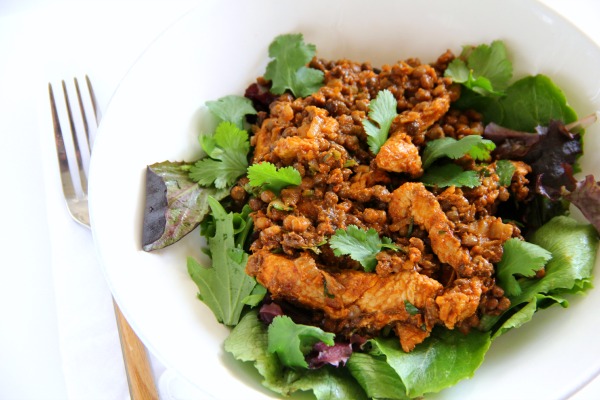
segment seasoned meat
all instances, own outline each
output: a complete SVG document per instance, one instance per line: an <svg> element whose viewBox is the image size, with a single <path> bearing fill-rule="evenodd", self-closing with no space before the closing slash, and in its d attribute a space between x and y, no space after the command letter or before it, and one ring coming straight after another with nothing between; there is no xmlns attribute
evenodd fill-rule
<svg viewBox="0 0 600 400"><path fill-rule="evenodd" d="M348 60L330 61L312 59L310 66L324 71L324 86L307 98L295 98L290 94L271 96L269 105L264 104L252 128L253 163L270 162L278 167L293 166L302 176L301 185L285 188L278 194L268 191L243 193L248 181L244 176L232 192L232 200L249 203L255 228L246 272L268 289L271 300L303 309L304 318L328 331L350 336L356 333L373 337L384 329L395 332L404 351L410 351L427 337L436 324L466 332L477 325L482 314L497 314L511 304L495 281L493 264L501 260L503 243L510 238L521 236L518 228L494 215L497 209L512 196L520 200L529 197L528 164L514 161L515 171L510 186L501 185L494 160L487 164L477 163L467 155L456 161L463 169L477 171L483 183L473 189L450 186L446 188L427 187L416 181L423 173L421 154L428 141L444 137L460 138L469 135L481 135L483 128L481 115L473 111L453 109L451 104L460 97L460 89L443 76L445 67L455 57L447 51L431 66L414 59L402 61L376 69L367 63L359 64ZM388 237L401 251L385 250L376 255L377 264L373 272L365 272L359 263L348 257L336 256L327 241L339 229L352 225L364 229L373 228L379 235ZM397 101L398 114L391 125L389 137L376 155L370 151L362 122L367 118L370 103L383 88L389 90ZM258 84L264 88L267 83L259 79Z"/></svg>

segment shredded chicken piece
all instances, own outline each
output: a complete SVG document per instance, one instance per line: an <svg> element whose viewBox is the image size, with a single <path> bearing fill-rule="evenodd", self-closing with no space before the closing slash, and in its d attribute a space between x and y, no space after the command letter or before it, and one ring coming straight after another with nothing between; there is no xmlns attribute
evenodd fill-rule
<svg viewBox="0 0 600 400"><path fill-rule="evenodd" d="M441 261L451 265L458 273L462 273L463 267L470 263L470 255L461 245L460 241L454 234L454 225L448 218L441 208L434 195L426 189L421 182L407 182L392 192L392 199L389 205L388 212L393 222L400 228L407 228L413 223L423 226L428 233L432 248L435 253Z"/></svg>
<svg viewBox="0 0 600 400"><path fill-rule="evenodd" d="M437 281L413 270L405 270L382 277L376 274L350 270L335 272L327 272L318 265L311 256L305 253L294 259L286 256L263 251L259 251L250 256L245 271L269 290L273 299L281 299L309 308L323 311L328 321L328 328L335 332L348 332L361 329L367 332L377 332L386 326L401 323L412 325L415 319L422 323L422 317L414 318L406 309L406 301L423 311L429 309L428 305L443 290L443 286ZM431 330L433 324L425 325L423 340ZM415 343L411 341L407 349L414 347Z"/></svg>

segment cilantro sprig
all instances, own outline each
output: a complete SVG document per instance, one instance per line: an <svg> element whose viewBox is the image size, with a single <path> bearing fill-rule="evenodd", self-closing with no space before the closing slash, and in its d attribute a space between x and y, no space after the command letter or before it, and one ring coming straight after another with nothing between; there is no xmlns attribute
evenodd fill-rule
<svg viewBox="0 0 600 400"><path fill-rule="evenodd" d="M474 160L485 160L489 158L491 151L495 149L495 144L491 140L485 139L479 135L469 135L457 140L451 137L446 137L434 140L428 142L422 157L423 168L427 168L435 161L443 157L447 157L453 159L457 159L467 155L471 156Z"/></svg>
<svg viewBox="0 0 600 400"><path fill-rule="evenodd" d="M277 194L284 188L288 186L297 186L302 182L302 178L298 170L290 166L277 169L277 168L274 164L267 162L261 162L250 166L247 170L247 174L249 181L249 185L253 187L261 187L266 190L270 190Z"/></svg>
<svg viewBox="0 0 600 400"><path fill-rule="evenodd" d="M245 115L254 115L257 113L252 104L251 99L236 95L228 95L213 101L207 101L206 104L207 108L221 121L227 121L233 123L240 129L245 129L243 124Z"/></svg>
<svg viewBox="0 0 600 400"><path fill-rule="evenodd" d="M460 57L453 60L448 66L445 72L445 76L452 78L454 82L459 83L479 94L484 95L498 96L503 94L503 91L508 85L513 73L512 64L508 58L505 46L502 41L494 41L489 45L483 44L476 47L470 46L465 46Z"/></svg>
<svg viewBox="0 0 600 400"><path fill-rule="evenodd" d="M376 255L384 249L401 250L397 245L393 244L391 239L387 237L380 238L378 233L373 227L366 230L360 228L355 225L349 225L346 230L338 228L328 241L336 256L347 255L354 260L359 262L367 272L372 272L377 264Z"/></svg>
<svg viewBox="0 0 600 400"><path fill-rule="evenodd" d="M224 188L233 184L239 177L245 173L248 166L247 156L250 147L249 142L248 133L244 130L239 129L234 123L225 121L219 124L213 135L204 135L200 136L200 141L202 149L206 152L207 157L201 159L194 164L190 169L189 175L191 179L197 182L202 186L213 186L217 188Z"/></svg>
<svg viewBox="0 0 600 400"><path fill-rule="evenodd" d="M275 94L282 94L289 89L295 97L306 97L317 91L322 86L324 75L322 71L315 69L306 66L316 54L316 46L313 44L308 44L304 43L303 34L286 34L276 37L269 47L269 56L274 59L268 64L264 78L271 81L272 85L270 91Z"/></svg>
<svg viewBox="0 0 600 400"><path fill-rule="evenodd" d="M362 121L367 136L367 142L372 153L377 154L382 146L388 138L391 125L394 119L397 115L397 102L390 90L384 89L378 93L375 99L370 103L368 116L369 118Z"/></svg>

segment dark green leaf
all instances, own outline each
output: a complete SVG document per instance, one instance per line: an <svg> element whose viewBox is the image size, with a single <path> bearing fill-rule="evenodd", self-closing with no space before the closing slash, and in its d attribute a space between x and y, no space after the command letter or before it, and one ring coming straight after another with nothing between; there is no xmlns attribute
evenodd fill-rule
<svg viewBox="0 0 600 400"><path fill-rule="evenodd" d="M455 164L447 164L443 165L437 165L429 168L421 178L421 182L427 186L445 187L454 186L461 187L463 186L471 188L479 186L481 183L478 173L475 171L465 171L459 166Z"/></svg>

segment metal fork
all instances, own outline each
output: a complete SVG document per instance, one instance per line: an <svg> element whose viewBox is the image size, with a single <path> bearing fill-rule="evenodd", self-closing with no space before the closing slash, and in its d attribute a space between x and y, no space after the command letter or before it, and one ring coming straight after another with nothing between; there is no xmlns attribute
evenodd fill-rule
<svg viewBox="0 0 600 400"><path fill-rule="evenodd" d="M100 118L97 110L96 101L90 80L86 75L85 81L88 97L85 102L91 105L94 117L91 121L87 115L83 96L77 78L74 79L75 95L76 99L70 99L65 81L61 85L62 97L55 97L52 83L48 86L61 179L63 191L69 212L75 221L89 228L90 224L88 207L86 167L83 160L88 160L91 148L90 129L98 124ZM117 304L113 300L130 393L131 399L135 400L158 399L158 396L146 350L144 346L122 314ZM64 102L68 119L68 126L64 127L60 122L56 99ZM71 140L74 157L69 157L65 144L63 128ZM78 134L78 127L83 128L85 135ZM84 146L79 142L85 141Z"/></svg>

